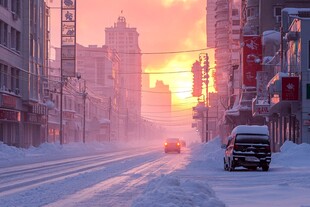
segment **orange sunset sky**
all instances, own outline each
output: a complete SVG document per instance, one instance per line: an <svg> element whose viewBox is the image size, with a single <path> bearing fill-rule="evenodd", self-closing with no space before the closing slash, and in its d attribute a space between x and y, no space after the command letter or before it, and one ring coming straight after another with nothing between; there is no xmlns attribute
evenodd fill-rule
<svg viewBox="0 0 310 207"><path fill-rule="evenodd" d="M77 0L77 43L81 44L85 46L92 45L104 45L105 35L105 28L113 26L120 14L125 17L128 25L137 29L139 35L139 43L142 53L181 51L185 51L206 48L206 0L104 0ZM152 88L157 80L163 80L165 84L169 85L172 92L172 103L176 106L182 106L189 109L196 104L198 98L191 98L192 82L191 66L199 58L199 54L206 51L201 52L164 54L142 54L142 70L146 72L159 72L160 74L154 74L150 75L150 85ZM52 37L51 44L56 47L60 46L60 0L49 0L48 4L51 8L51 31ZM178 73L169 73L169 72L181 71ZM189 115L192 112L188 111Z"/></svg>

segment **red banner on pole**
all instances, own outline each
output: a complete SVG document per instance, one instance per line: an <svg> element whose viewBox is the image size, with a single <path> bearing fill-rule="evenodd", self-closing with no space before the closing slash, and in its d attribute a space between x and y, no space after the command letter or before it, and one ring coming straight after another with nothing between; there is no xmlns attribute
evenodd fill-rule
<svg viewBox="0 0 310 207"><path fill-rule="evenodd" d="M256 72L258 71L262 71L261 61L262 59L262 48L261 37L256 35L252 36L244 36L243 39L244 44L243 49L243 74L242 72L243 78L243 85L246 86L251 86L256 87Z"/></svg>
<svg viewBox="0 0 310 207"><path fill-rule="evenodd" d="M299 100L299 78L297 77L282 77L282 101L295 101Z"/></svg>

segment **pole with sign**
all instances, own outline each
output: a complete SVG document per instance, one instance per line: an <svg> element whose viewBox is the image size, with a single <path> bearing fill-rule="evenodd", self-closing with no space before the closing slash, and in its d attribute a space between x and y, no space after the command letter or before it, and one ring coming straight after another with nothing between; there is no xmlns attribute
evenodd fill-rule
<svg viewBox="0 0 310 207"><path fill-rule="evenodd" d="M75 77L76 73L76 0L61 0L61 63L60 80L61 84L60 95L60 129L59 133L60 139L60 144L64 144L63 133L63 122L62 118L63 108L63 85L64 77Z"/></svg>

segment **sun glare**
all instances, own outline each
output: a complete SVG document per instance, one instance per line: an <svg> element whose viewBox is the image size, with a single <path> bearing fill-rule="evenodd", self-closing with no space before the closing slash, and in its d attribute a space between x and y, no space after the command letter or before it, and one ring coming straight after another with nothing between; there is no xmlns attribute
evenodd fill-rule
<svg viewBox="0 0 310 207"><path fill-rule="evenodd" d="M162 3L164 7L170 7L175 4L179 3L183 3L185 5L183 6L189 7L191 3L193 3L197 1L198 0L162 0Z"/></svg>
<svg viewBox="0 0 310 207"><path fill-rule="evenodd" d="M176 54L174 57L169 59L170 60L160 67L160 70L157 70L158 66L154 67L150 67L145 71L160 73L158 74L150 74L150 84L152 88L157 80L163 80L165 84L169 85L170 90L172 94L172 103L180 103L184 102L184 99L192 98L192 74L191 70L192 64L194 59L188 54Z"/></svg>

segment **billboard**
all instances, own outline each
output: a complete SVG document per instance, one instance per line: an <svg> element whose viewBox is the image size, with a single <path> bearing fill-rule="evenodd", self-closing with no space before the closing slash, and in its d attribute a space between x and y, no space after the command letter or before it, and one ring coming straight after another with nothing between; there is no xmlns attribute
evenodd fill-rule
<svg viewBox="0 0 310 207"><path fill-rule="evenodd" d="M299 77L282 77L282 101L298 101L299 99Z"/></svg>
<svg viewBox="0 0 310 207"><path fill-rule="evenodd" d="M61 60L62 76L67 77L75 77L76 73L76 0L61 0L61 55Z"/></svg>
<svg viewBox="0 0 310 207"><path fill-rule="evenodd" d="M249 36L244 36L243 39L244 44L243 49L243 67L242 78L242 82L244 86L249 86L256 87L256 75L257 71L262 71L262 67L261 63L262 57L262 46L261 37L257 35L253 35Z"/></svg>

